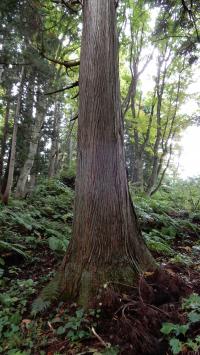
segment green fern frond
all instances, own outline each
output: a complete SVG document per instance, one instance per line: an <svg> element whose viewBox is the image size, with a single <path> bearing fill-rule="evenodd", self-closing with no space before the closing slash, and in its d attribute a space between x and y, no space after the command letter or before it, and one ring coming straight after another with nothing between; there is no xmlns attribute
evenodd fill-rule
<svg viewBox="0 0 200 355"><path fill-rule="evenodd" d="M41 297L39 297L33 302L31 314L34 316L35 316L40 313L44 312L50 305L50 302L48 301L43 300Z"/></svg>
<svg viewBox="0 0 200 355"><path fill-rule="evenodd" d="M60 295L60 277L59 272L44 288L41 293L38 297L33 303L32 308L32 312L31 312L33 316L37 315L39 313L43 312L50 306L53 301L57 300Z"/></svg>
<svg viewBox="0 0 200 355"><path fill-rule="evenodd" d="M0 252L1 250L1 249L6 250L10 250L15 252L21 255L25 258L28 258L28 255L22 250L20 249L25 249L25 247L24 246L17 243L12 243L4 241L0 241Z"/></svg>

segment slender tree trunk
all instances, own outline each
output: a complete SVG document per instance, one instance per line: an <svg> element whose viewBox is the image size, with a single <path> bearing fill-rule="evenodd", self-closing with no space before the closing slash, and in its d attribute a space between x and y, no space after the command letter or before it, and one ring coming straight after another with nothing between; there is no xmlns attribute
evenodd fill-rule
<svg viewBox="0 0 200 355"><path fill-rule="evenodd" d="M18 117L20 112L20 108L22 91L23 85L22 87L24 72L24 66L22 66L21 73L20 84L17 102L16 110L14 120L11 149L9 166L8 177L6 187L4 193L2 197L2 201L6 204L8 203L8 201L11 191L13 183L14 168L15 164L16 148L17 137L18 121Z"/></svg>
<svg viewBox="0 0 200 355"><path fill-rule="evenodd" d="M158 64L157 85L157 97L156 126L157 124L156 131L156 136L153 151L153 157L152 170L149 179L147 189L147 194L150 195L157 181L158 175L159 153L159 146L161 141L162 135L161 125L162 121L161 114L162 102L165 83L166 72L167 68L165 63L165 65L164 72L162 73L162 66L164 61L164 57L159 57L158 60ZM163 74L162 80L161 79L162 74Z"/></svg>
<svg viewBox="0 0 200 355"><path fill-rule="evenodd" d="M118 49L116 31L116 12L114 0L84 0L83 17L84 21L82 43L80 73L80 101L78 125L78 167L76 183L75 204L75 213L72 239L61 267L61 284L66 295L77 298L79 302L86 306L91 296L97 293L100 286L107 281L125 282L131 284L139 273L150 268L155 268L155 263L144 242L139 229L134 209L129 195L123 143L123 130L120 100L118 65Z"/></svg>
<svg viewBox="0 0 200 355"><path fill-rule="evenodd" d="M135 155L135 166L133 179L133 183L137 186L139 190L143 191L144 178L143 175L143 158L141 153L139 151L137 155Z"/></svg>
<svg viewBox="0 0 200 355"><path fill-rule="evenodd" d="M3 195L5 191L7 183L8 177L9 169L11 154L11 147L10 145L8 153L8 157L6 165L4 174L1 185L1 195ZM2 196L1 197L2 199Z"/></svg>
<svg viewBox="0 0 200 355"><path fill-rule="evenodd" d="M133 118L135 123L134 134L134 154L132 158L133 160L134 158L134 168L135 166L133 177L133 182L137 187L139 190L143 191L143 151L140 142L138 127L139 118L141 106L141 101L142 97L140 94L139 107L138 112L136 117L135 101L135 97L132 99L134 100L132 106L133 106L132 110Z"/></svg>
<svg viewBox="0 0 200 355"><path fill-rule="evenodd" d="M59 130L59 123L60 119L59 104L58 102L55 102L54 116L53 127L52 142L50 154L49 168L48 175L49 178L53 178L56 174L56 169L58 157L58 148Z"/></svg>
<svg viewBox="0 0 200 355"><path fill-rule="evenodd" d="M35 120L35 123L32 130L31 142L30 143L28 155L23 167L20 173L20 175L17 183L15 196L18 197L24 197L25 193L26 193L25 188L27 180L34 163L34 161L36 154L39 140L42 126L44 121L44 113L38 112L37 112Z"/></svg>
<svg viewBox="0 0 200 355"><path fill-rule="evenodd" d="M8 136L9 121L10 109L10 93L9 90L7 94L8 96L6 109L5 118L3 132L3 136L1 141L0 160L0 188L1 190L1 185L3 174L4 156L5 156L6 148L6 144Z"/></svg>
<svg viewBox="0 0 200 355"><path fill-rule="evenodd" d="M73 147L72 142L72 128L70 127L67 138L67 142L66 153L67 151L66 158L66 166L69 171L71 169L72 157L72 151ZM71 111L70 117L71 117L70 119L74 118L73 117L73 115Z"/></svg>

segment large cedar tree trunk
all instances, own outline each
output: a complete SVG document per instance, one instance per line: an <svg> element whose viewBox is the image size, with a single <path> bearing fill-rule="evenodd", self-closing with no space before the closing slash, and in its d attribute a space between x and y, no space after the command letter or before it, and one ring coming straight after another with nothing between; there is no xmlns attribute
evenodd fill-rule
<svg viewBox="0 0 200 355"><path fill-rule="evenodd" d="M78 124L78 168L76 181L75 202L75 213L72 239L61 267L62 285L67 295L73 297L77 297L79 302L86 305L92 295L96 293L101 285L108 281L123 282L131 284L137 275L142 271L155 268L155 263L144 242L137 224L137 219L130 198L125 167L125 159L123 141L123 129L120 100L118 65L118 47L116 31L116 13L115 0L85 0L83 12L83 29L80 70L80 102Z"/></svg>

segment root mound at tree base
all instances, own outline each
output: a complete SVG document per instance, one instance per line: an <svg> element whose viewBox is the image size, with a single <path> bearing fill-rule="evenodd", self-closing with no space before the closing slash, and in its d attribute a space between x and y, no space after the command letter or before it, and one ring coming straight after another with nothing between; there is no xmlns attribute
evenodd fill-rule
<svg viewBox="0 0 200 355"><path fill-rule="evenodd" d="M137 287L125 287L121 293L116 293L112 287L109 287L103 292L100 301L99 298L94 306L98 309L102 303L101 319L98 328L98 332L106 342L109 342L119 347L121 355L162 355L166 353L168 349L168 344L163 338L160 329L163 322L168 322L181 323L179 310L181 298L189 295L191 290L180 277L176 276L170 269L161 269L151 273L146 273L140 277Z"/></svg>
<svg viewBox="0 0 200 355"><path fill-rule="evenodd" d="M61 267L59 277L60 281L60 288L64 299L74 300L81 306L85 308L90 308L94 298L98 295L100 289L104 288L107 285L112 284L115 290L120 290L122 285L126 284L132 286L133 284L137 284L141 270L146 270L150 268L152 272L158 267L149 253L149 261L147 257L147 265L142 265L142 269L139 269L139 265L134 267L130 265L128 260L123 260L120 264L118 260L116 263L108 264L102 266L90 265L84 268L76 263L64 263Z"/></svg>
<svg viewBox="0 0 200 355"><path fill-rule="evenodd" d="M121 285L121 291L117 292L114 286L111 282L102 290L101 297L95 297L91 306L92 311L97 310L102 310L94 313L100 315L100 318L91 315L90 312L85 311L84 320L80 329L88 332L92 326L105 343L110 343L114 349L117 345L119 351L118 355L170 355L169 343L160 331L163 322L168 322L178 324L187 324L187 315L182 308L182 298L186 298L192 293L200 293L199 271L193 266L189 267L176 264L169 263L154 272L144 273L139 279L137 284L128 287ZM61 336L56 336L56 331L61 324L51 323L54 329L50 329L45 325L52 320L49 310L43 314L43 323L45 327L43 329L42 338L46 338L46 344L41 346L39 350L44 350L45 354L54 355L57 350L60 354L73 355L82 354L91 355L95 352L103 353L105 348L102 344L91 332L89 338L83 339L76 343L71 342L67 337L67 332ZM57 308L56 313L52 315L53 319L61 318L65 325L71 316L76 318L76 311L80 309L76 303L65 302L58 306L57 300L52 306L52 310ZM196 324L186 333L187 339L194 339L196 335L200 335L199 323L194 323ZM192 355L191 349L184 347L184 355ZM36 351L35 355L39 355L41 353ZM62 315L66 312L65 317Z"/></svg>

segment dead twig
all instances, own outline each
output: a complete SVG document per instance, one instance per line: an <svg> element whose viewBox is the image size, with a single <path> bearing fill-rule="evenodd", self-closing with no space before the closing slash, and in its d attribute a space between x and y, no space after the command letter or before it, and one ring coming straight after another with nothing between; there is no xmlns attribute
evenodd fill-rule
<svg viewBox="0 0 200 355"><path fill-rule="evenodd" d="M103 346L107 348L108 346L109 345L105 342L104 341L97 333L94 328L93 326L91 329L91 330L94 335L99 341L102 345Z"/></svg>

